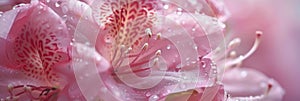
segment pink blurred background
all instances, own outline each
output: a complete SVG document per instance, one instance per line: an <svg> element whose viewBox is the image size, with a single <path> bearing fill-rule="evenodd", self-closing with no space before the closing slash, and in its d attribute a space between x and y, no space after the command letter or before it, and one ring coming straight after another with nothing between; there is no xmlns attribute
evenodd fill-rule
<svg viewBox="0 0 300 101"><path fill-rule="evenodd" d="M228 28L228 33L235 37L239 37L242 39L242 43L238 48L238 53L243 54L247 52L251 47L253 43L255 36L254 34L256 30L260 30L264 32L264 34L262 38L262 42L257 51L249 58L243 63L243 67L254 68L264 73L268 76L278 81L285 90L284 101L295 101L300 99L299 92L300 88L298 86L300 83L299 76L300 78L300 67L296 64L300 62L300 40L300 19L299 21L300 13L300 0L225 0L226 4L232 15L227 22Z"/></svg>

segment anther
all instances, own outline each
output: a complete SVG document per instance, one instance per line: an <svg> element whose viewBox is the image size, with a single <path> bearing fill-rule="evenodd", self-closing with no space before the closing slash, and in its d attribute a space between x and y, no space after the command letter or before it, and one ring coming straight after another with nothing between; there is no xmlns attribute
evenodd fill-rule
<svg viewBox="0 0 300 101"><path fill-rule="evenodd" d="M150 28L146 28L145 31L145 32L148 36L150 39L152 36L152 32Z"/></svg>
<svg viewBox="0 0 300 101"><path fill-rule="evenodd" d="M133 50L132 49L130 46L125 52L126 53L128 53Z"/></svg>
<svg viewBox="0 0 300 101"><path fill-rule="evenodd" d="M254 53L257 49L260 43L261 35L264 34L260 31L256 31L256 39L252 48L251 48L249 52L244 55L244 58L247 58Z"/></svg>
<svg viewBox="0 0 300 101"><path fill-rule="evenodd" d="M153 66L157 65L157 64L159 60L160 59L156 57L155 59L154 57L154 62Z"/></svg>
<svg viewBox="0 0 300 101"><path fill-rule="evenodd" d="M156 56L160 56L161 54L161 50L157 50L155 54Z"/></svg>
<svg viewBox="0 0 300 101"><path fill-rule="evenodd" d="M160 40L161 38L161 33L158 33L157 36L156 40Z"/></svg>
<svg viewBox="0 0 300 101"><path fill-rule="evenodd" d="M228 49L232 49L240 45L241 41L241 39L240 38L236 38L231 41L230 42L228 46Z"/></svg>
<svg viewBox="0 0 300 101"><path fill-rule="evenodd" d="M13 89L13 85L11 84L8 85L8 90L12 90Z"/></svg>
<svg viewBox="0 0 300 101"><path fill-rule="evenodd" d="M230 58L233 58L237 56L237 55L236 51L231 51L229 55Z"/></svg>
<svg viewBox="0 0 300 101"><path fill-rule="evenodd" d="M264 33L261 31L256 31L257 38L258 37L262 37L260 36Z"/></svg>
<svg viewBox="0 0 300 101"><path fill-rule="evenodd" d="M146 50L148 48L149 44L147 43L145 43L142 48L142 50Z"/></svg>
<svg viewBox="0 0 300 101"><path fill-rule="evenodd" d="M268 95L271 90L273 86L273 85L269 83L267 89L265 93L265 95Z"/></svg>

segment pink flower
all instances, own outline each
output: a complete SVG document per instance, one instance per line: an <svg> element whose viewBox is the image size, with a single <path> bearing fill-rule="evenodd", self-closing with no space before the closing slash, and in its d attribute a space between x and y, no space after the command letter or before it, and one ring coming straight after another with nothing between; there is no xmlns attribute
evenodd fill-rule
<svg viewBox="0 0 300 101"><path fill-rule="evenodd" d="M226 26L223 22L227 21L229 14L223 2L215 0L189 0L185 1L177 0L108 0L84 0L80 1L74 0L32 0L31 3L18 5L12 10L7 11L0 17L1 25L4 29L0 31L0 44L6 48L0 48L0 56L5 58L0 59L1 76L0 91L0 98L12 99L53 100L106 100L110 101L121 100L148 100L152 101L175 100L212 100L216 101L225 100L258 100L280 100L284 94L282 89L278 83L257 71L250 69L240 68L240 64L257 49L262 33L258 31L256 41L253 47L247 54L237 57L233 49L240 43L240 39L235 39L226 46L223 32ZM254 90L243 89L249 87Z"/></svg>
<svg viewBox="0 0 300 101"><path fill-rule="evenodd" d="M57 72L57 69L62 68L68 68L59 66L70 61L68 50L72 36L68 34L66 26L62 19L54 12L48 7L41 3L37 2L31 2L33 3L23 5L12 10L5 12L1 17L1 26L4 30L0 32L1 38L1 46L2 46L0 55L2 57L0 61L1 69L1 98L12 99L18 99L46 100L55 99L55 97L64 87L68 81L63 74ZM50 21L46 19L52 19Z"/></svg>
<svg viewBox="0 0 300 101"><path fill-rule="evenodd" d="M212 62L209 58L203 58L211 51L210 48L216 46L211 46L205 34L213 36L221 36L224 27L218 19L204 14L200 14L200 12L192 13L184 10L189 6L180 7L176 5L177 1L173 2L149 1L111 1L99 2L95 1L91 6L93 10L93 15L95 19L100 27L99 34L96 41L96 49L109 63L110 67L107 71L100 73L102 81L99 86L103 83L102 87L87 87L87 84L82 84L86 89L97 90L101 89L104 91L98 92L101 100L111 99L111 96L107 97L100 95L104 93L113 95L114 98L120 100L161 100L168 99L169 94L178 93L174 95L181 96L182 92L195 89L198 92L193 94L197 98L206 95L203 99L224 99L224 91L218 83L215 76L217 71ZM85 38L87 42L74 42L74 47L81 47L85 44L90 45L94 45L95 37L90 37L98 33L93 32L88 34L81 30L76 30L80 32L76 34L81 38ZM205 88L215 88L208 97L205 92L211 91ZM94 50L90 47L86 47L82 50ZM90 30L97 30L97 27L91 26ZM81 68L84 66L76 65L75 68ZM96 95L86 99L97 98ZM83 21L82 25L88 25ZM204 12L210 12L209 9ZM77 62L83 61L79 59ZM216 45L218 42L212 44Z"/></svg>

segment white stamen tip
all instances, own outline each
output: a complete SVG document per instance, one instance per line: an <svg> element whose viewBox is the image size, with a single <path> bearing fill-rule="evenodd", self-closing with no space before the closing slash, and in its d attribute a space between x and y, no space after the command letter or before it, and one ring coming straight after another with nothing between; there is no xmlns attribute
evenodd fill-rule
<svg viewBox="0 0 300 101"><path fill-rule="evenodd" d="M161 55L161 50L157 50L155 54L158 56Z"/></svg>
<svg viewBox="0 0 300 101"><path fill-rule="evenodd" d="M228 46L228 48L230 48L231 49L236 47L240 45L241 41L241 39L240 38L236 38L231 41L230 42Z"/></svg>
<svg viewBox="0 0 300 101"><path fill-rule="evenodd" d="M236 57L237 55L236 51L231 51L230 53L230 57Z"/></svg>
<svg viewBox="0 0 300 101"><path fill-rule="evenodd" d="M146 28L145 31L145 32L151 39L152 36L152 32L150 28Z"/></svg>
<svg viewBox="0 0 300 101"><path fill-rule="evenodd" d="M142 48L144 50L148 48L149 44L147 43L145 43Z"/></svg>
<svg viewBox="0 0 300 101"><path fill-rule="evenodd" d="M264 33L261 31L256 31L257 38L258 37L259 37Z"/></svg>
<svg viewBox="0 0 300 101"><path fill-rule="evenodd" d="M161 39L161 33L158 33L157 36L156 40L157 38L157 40Z"/></svg>
<svg viewBox="0 0 300 101"><path fill-rule="evenodd" d="M9 90L12 90L13 89L13 85L11 84L9 84L8 87Z"/></svg>

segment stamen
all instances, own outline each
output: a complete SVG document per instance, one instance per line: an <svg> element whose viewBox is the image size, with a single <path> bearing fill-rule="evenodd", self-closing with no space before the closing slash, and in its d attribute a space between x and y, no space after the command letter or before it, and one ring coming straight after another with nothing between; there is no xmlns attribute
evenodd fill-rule
<svg viewBox="0 0 300 101"><path fill-rule="evenodd" d="M145 43L142 48L142 50L144 50L148 49L149 44L147 43Z"/></svg>
<svg viewBox="0 0 300 101"><path fill-rule="evenodd" d="M147 43L145 43L142 48L141 52L137 54L137 56L135 58L130 64L134 63L141 55L141 54L145 52L145 50L147 50L149 46L149 44Z"/></svg>
<svg viewBox="0 0 300 101"><path fill-rule="evenodd" d="M121 57L123 57L123 53L125 48L125 45L121 45L120 48L119 54L120 53L119 57L116 61L112 61L114 65L112 66L116 66L120 61L120 60L124 59ZM114 59L116 57L118 50L115 51L116 55L114 55Z"/></svg>
<svg viewBox="0 0 300 101"><path fill-rule="evenodd" d="M265 93L265 95L268 95L269 93L273 87L273 85L269 83L267 89Z"/></svg>
<svg viewBox="0 0 300 101"><path fill-rule="evenodd" d="M156 40L160 40L161 38L161 33L158 33L156 39Z"/></svg>
<svg viewBox="0 0 300 101"><path fill-rule="evenodd" d="M149 37L150 39L152 36L152 32L150 28L147 28L146 27L145 32Z"/></svg>
<svg viewBox="0 0 300 101"><path fill-rule="evenodd" d="M157 58L154 58L153 62L154 60L154 62L152 67L157 66L158 66L158 64L159 58L155 57Z"/></svg>
<svg viewBox="0 0 300 101"><path fill-rule="evenodd" d="M247 54L242 57L247 58L254 53L257 49L259 45L261 40L261 35L264 34L260 31L257 31L256 34L256 39L254 44L252 48Z"/></svg>
<svg viewBox="0 0 300 101"><path fill-rule="evenodd" d="M155 54L156 56L160 56L161 54L161 50L157 50Z"/></svg>
<svg viewBox="0 0 300 101"><path fill-rule="evenodd" d="M241 39L240 38L236 38L231 41L230 42L228 46L228 50L230 50L240 45L241 41Z"/></svg>
<svg viewBox="0 0 300 101"><path fill-rule="evenodd" d="M236 51L231 51L229 57L230 58L235 58L237 55Z"/></svg>
<svg viewBox="0 0 300 101"><path fill-rule="evenodd" d="M260 31L256 31L256 39L253 46L252 47L249 52L248 52L244 55L240 55L238 58L231 60L230 61L226 63L225 67L230 67L234 65L241 64L243 60L244 60L254 53L257 49L260 43L261 39L262 32Z"/></svg>

